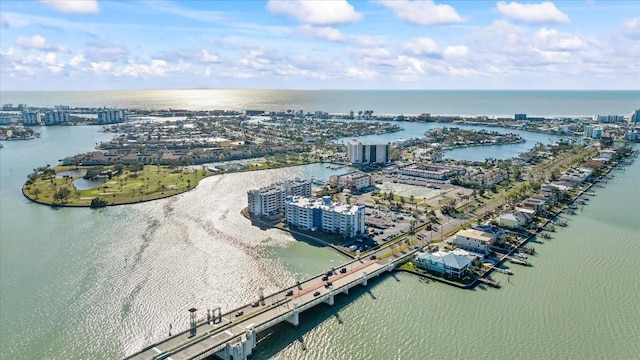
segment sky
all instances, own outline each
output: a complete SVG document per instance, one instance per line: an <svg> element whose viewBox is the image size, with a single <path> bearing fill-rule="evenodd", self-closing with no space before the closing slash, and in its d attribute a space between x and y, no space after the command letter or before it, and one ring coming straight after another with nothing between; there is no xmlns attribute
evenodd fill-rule
<svg viewBox="0 0 640 360"><path fill-rule="evenodd" d="M91 90L207 88L216 89L600 89L640 89L640 0L494 1L368 0L228 1L2 0L0 4L0 90Z"/></svg>

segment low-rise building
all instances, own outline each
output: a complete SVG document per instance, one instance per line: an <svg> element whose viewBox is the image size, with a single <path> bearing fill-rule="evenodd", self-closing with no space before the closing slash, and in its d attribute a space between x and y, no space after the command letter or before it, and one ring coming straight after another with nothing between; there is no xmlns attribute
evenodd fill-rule
<svg viewBox="0 0 640 360"><path fill-rule="evenodd" d="M498 220L498 225L505 228L512 229L519 229L527 225L527 218L520 213L516 211L506 212L499 215Z"/></svg>
<svg viewBox="0 0 640 360"><path fill-rule="evenodd" d="M414 261L417 267L425 269L455 278L459 278L471 267L471 261L464 256L454 254L441 251L433 253L418 253Z"/></svg>
<svg viewBox="0 0 640 360"><path fill-rule="evenodd" d="M488 254L490 250L490 246L494 243L495 239L494 235L480 230L472 229L467 229L458 231L454 240L454 244L458 247L467 250L483 254Z"/></svg>
<svg viewBox="0 0 640 360"><path fill-rule="evenodd" d="M372 179L370 174L359 172L354 172L343 175L331 175L329 179L329 185L336 186L353 190L360 190L368 187L372 185Z"/></svg>
<svg viewBox="0 0 640 360"><path fill-rule="evenodd" d="M442 165L430 164L426 164L418 164L406 166L400 169L400 173L404 175L412 176L430 179L442 180L446 180L452 177L465 174L466 170L461 167Z"/></svg>

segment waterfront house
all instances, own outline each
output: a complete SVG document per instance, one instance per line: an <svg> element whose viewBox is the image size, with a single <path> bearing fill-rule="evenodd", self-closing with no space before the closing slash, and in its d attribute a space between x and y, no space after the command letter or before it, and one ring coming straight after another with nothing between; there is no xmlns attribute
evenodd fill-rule
<svg viewBox="0 0 640 360"><path fill-rule="evenodd" d="M540 199L532 197L529 197L523 201L522 206L524 208L534 210L534 214L537 213L542 210L545 204L545 200Z"/></svg>
<svg viewBox="0 0 640 360"><path fill-rule="evenodd" d="M499 243L503 242L506 236L506 235L505 231L501 228L497 226L490 225L486 225L480 224L482 225L477 225L472 227L472 230L473 229L485 232L493 235L495 240L493 241Z"/></svg>
<svg viewBox="0 0 640 360"><path fill-rule="evenodd" d="M520 229L528 224L528 218L520 212L516 211L509 212L503 213L498 217L498 225L510 229Z"/></svg>
<svg viewBox="0 0 640 360"><path fill-rule="evenodd" d="M487 233L483 231L474 229L466 229L458 231L454 240L454 244L458 247L466 250L483 254L488 254L490 250L490 246L495 242L495 237L493 234Z"/></svg>
<svg viewBox="0 0 640 360"><path fill-rule="evenodd" d="M456 278L460 278L469 268L471 265L471 260L470 260L464 256L454 254L441 251L433 253L418 253L414 261L417 267Z"/></svg>

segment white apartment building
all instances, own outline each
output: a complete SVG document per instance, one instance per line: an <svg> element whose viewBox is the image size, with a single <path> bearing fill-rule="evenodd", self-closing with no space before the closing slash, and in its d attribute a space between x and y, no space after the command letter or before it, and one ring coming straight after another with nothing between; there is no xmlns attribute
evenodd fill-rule
<svg viewBox="0 0 640 360"><path fill-rule="evenodd" d="M116 109L103 109L98 111L98 124L106 124L119 123L124 121L124 111Z"/></svg>
<svg viewBox="0 0 640 360"><path fill-rule="evenodd" d="M68 122L69 120L69 114L67 111L61 110L56 110L52 111L49 111L45 112L45 125L55 125Z"/></svg>
<svg viewBox="0 0 640 360"><path fill-rule="evenodd" d="M261 216L271 217L279 214L281 210L284 210L286 196L294 196L311 197L311 181L297 179L292 181L282 182L258 189L248 191L247 195L248 199L248 209L251 214Z"/></svg>
<svg viewBox="0 0 640 360"><path fill-rule="evenodd" d="M347 156L350 162L356 164L381 163L388 163L390 156L390 143L382 143L366 144L354 139L348 142L347 147Z"/></svg>
<svg viewBox="0 0 640 360"><path fill-rule="evenodd" d="M287 223L302 229L310 230L314 231L320 229L326 232L335 233L352 237L365 233L365 206L360 206L344 204L333 204L329 197L318 199L288 196L286 201L285 208Z"/></svg>
<svg viewBox="0 0 640 360"><path fill-rule="evenodd" d="M40 125L40 116L39 112L35 111L23 111L22 114L23 125L27 126L34 125Z"/></svg>

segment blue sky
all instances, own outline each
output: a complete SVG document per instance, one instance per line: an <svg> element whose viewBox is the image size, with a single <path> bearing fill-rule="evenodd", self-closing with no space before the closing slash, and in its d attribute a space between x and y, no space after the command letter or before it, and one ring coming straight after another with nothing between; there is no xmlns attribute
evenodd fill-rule
<svg viewBox="0 0 640 360"><path fill-rule="evenodd" d="M426 0L356 1L334 0L310 1L156 1L49 0L33 1L1 0L0 8L0 90L86 90L200 88L341 89L640 89L640 1L573 0L569 1L434 1Z"/></svg>

